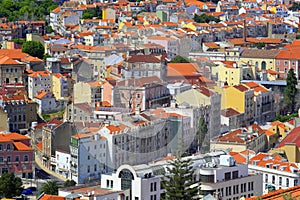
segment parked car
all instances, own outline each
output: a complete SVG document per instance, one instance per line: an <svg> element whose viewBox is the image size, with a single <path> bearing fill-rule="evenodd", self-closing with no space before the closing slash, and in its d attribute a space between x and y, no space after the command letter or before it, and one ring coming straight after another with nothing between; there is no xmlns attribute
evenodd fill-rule
<svg viewBox="0 0 300 200"><path fill-rule="evenodd" d="M32 186L32 187L25 188L27 189L31 189L33 191L37 191L37 188Z"/></svg>
<svg viewBox="0 0 300 200"><path fill-rule="evenodd" d="M33 191L32 190L27 188L28 189L24 189L22 193L22 195L29 195L33 194Z"/></svg>

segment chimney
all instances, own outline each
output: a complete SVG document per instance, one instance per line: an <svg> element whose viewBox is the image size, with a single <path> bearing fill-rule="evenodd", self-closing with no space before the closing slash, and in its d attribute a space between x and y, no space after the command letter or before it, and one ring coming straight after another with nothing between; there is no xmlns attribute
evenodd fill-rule
<svg viewBox="0 0 300 200"><path fill-rule="evenodd" d="M244 19L243 26L244 27L243 32L243 38L244 42L247 42L247 32L246 19Z"/></svg>

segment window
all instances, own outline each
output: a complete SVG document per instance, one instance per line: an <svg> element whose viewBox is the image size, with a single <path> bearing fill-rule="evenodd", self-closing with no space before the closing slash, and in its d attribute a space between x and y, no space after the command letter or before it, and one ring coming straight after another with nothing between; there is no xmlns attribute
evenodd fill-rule
<svg viewBox="0 0 300 200"><path fill-rule="evenodd" d="M294 179L294 186L297 186L298 184L298 179Z"/></svg>
<svg viewBox="0 0 300 200"><path fill-rule="evenodd" d="M27 162L28 160L28 155L25 155L24 157L24 161Z"/></svg>
<svg viewBox="0 0 300 200"><path fill-rule="evenodd" d="M94 171L97 171L97 164L95 164L94 167Z"/></svg>
<svg viewBox="0 0 300 200"><path fill-rule="evenodd" d="M3 150L2 145L1 143L0 145L0 151L2 151Z"/></svg>
<svg viewBox="0 0 300 200"><path fill-rule="evenodd" d="M7 156L7 162L11 162L11 157L9 156Z"/></svg>
<svg viewBox="0 0 300 200"><path fill-rule="evenodd" d="M233 171L232 174L232 178L234 179L238 178L239 173L237 172L239 171Z"/></svg>
<svg viewBox="0 0 300 200"><path fill-rule="evenodd" d="M3 157L1 155L0 159L0 163L3 163Z"/></svg>
<svg viewBox="0 0 300 200"><path fill-rule="evenodd" d="M137 94L137 98L140 98L140 94Z"/></svg>
<svg viewBox="0 0 300 200"><path fill-rule="evenodd" d="M282 183L282 177L279 177L279 184L281 187Z"/></svg>
<svg viewBox="0 0 300 200"><path fill-rule="evenodd" d="M284 61L284 65L287 66L288 65L288 61Z"/></svg>
<svg viewBox="0 0 300 200"><path fill-rule="evenodd" d="M275 175L272 175L272 184L275 184Z"/></svg>
<svg viewBox="0 0 300 200"><path fill-rule="evenodd" d="M15 157L15 162L19 162L20 159L18 155L16 156Z"/></svg>
<svg viewBox="0 0 300 200"><path fill-rule="evenodd" d="M7 150L10 150L10 144L7 144Z"/></svg>
<svg viewBox="0 0 300 200"><path fill-rule="evenodd" d="M225 174L225 181L232 179L231 178L231 174L232 173L228 172L226 173Z"/></svg>
<svg viewBox="0 0 300 200"><path fill-rule="evenodd" d="M151 183L150 186L150 192L154 191L153 190L153 183Z"/></svg>
<svg viewBox="0 0 300 200"><path fill-rule="evenodd" d="M109 188L109 180L107 180L106 183L106 187Z"/></svg>
<svg viewBox="0 0 300 200"><path fill-rule="evenodd" d="M154 191L157 191L156 187L157 185L156 181L155 183L154 181Z"/></svg>
<svg viewBox="0 0 300 200"><path fill-rule="evenodd" d="M286 187L289 187L289 178L286 178Z"/></svg>
<svg viewBox="0 0 300 200"><path fill-rule="evenodd" d="M90 166L88 164L87 169L87 173L90 173Z"/></svg>
<svg viewBox="0 0 300 200"><path fill-rule="evenodd" d="M113 180L109 181L111 182L111 188L113 188Z"/></svg>
<svg viewBox="0 0 300 200"><path fill-rule="evenodd" d="M90 160L90 156L88 155L87 159Z"/></svg>

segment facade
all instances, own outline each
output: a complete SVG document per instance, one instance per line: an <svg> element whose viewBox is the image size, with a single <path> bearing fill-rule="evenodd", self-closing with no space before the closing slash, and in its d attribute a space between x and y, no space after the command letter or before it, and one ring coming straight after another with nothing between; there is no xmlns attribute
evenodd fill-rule
<svg viewBox="0 0 300 200"><path fill-rule="evenodd" d="M101 83L96 81L92 81L94 82L79 82L74 84L74 102L75 104L80 103L89 103L93 105L93 106L97 106L102 100L101 101L102 96L102 92Z"/></svg>
<svg viewBox="0 0 300 200"><path fill-rule="evenodd" d="M124 79L133 78L140 78L145 77L156 76L165 82L167 74L167 70L166 61L165 61L163 56L157 57L153 55L149 54L151 55L132 55L128 58L124 64L124 69L121 70L121 77L126 78Z"/></svg>
<svg viewBox="0 0 300 200"><path fill-rule="evenodd" d="M41 113L47 113L56 112L61 110L65 108L67 104L67 101L63 100L57 101L53 93L51 92L47 92L43 91L39 93L34 97L34 101L38 104L38 112Z"/></svg>
<svg viewBox="0 0 300 200"><path fill-rule="evenodd" d="M269 121L273 120L275 116L275 105L274 94L272 90L270 89L265 88L265 87L254 82L248 82L243 85L249 88L254 90L254 99L255 109L254 107L255 113L254 118L257 123L262 124Z"/></svg>
<svg viewBox="0 0 300 200"><path fill-rule="evenodd" d="M74 82L71 78L63 76L62 74L53 74L52 77L52 91L56 99L66 99L73 95L73 86Z"/></svg>
<svg viewBox="0 0 300 200"><path fill-rule="evenodd" d="M24 178L33 178L34 166L34 149L30 147L30 138L20 134L16 133L0 133L0 168L1 168L0 172L1 174L5 173L9 173L13 172L16 176Z"/></svg>
<svg viewBox="0 0 300 200"><path fill-rule="evenodd" d="M200 188L198 197L202 198L208 194L216 196L222 199L239 199L242 197L248 197L262 194L262 175L252 175L248 174L248 169L247 165L236 165L232 157L228 155L224 155L224 152L215 152L213 153L203 154L187 157L194 162L193 168L195 169L196 180L198 180ZM130 190L129 194L125 194L125 199L127 198L131 200L140 199L150 200L156 199L158 200L165 196L165 191L161 184L162 173L167 172L167 168L169 164L168 162L175 157L171 156L166 160L162 160L151 164L145 164L132 166L130 165L123 165L118 168L117 171L111 174L105 174L101 176L101 184L103 188L118 190ZM210 159L215 163L207 163L205 159ZM232 161L231 164L227 162Z"/></svg>
<svg viewBox="0 0 300 200"><path fill-rule="evenodd" d="M106 173L108 168L106 164L107 156L107 142L106 138L97 133L99 130L99 128L85 128L77 134L71 137L70 150L71 157L70 162L71 163L69 173L70 171L69 178L80 184L83 183L87 183L91 181L99 180L101 174Z"/></svg>
<svg viewBox="0 0 300 200"><path fill-rule="evenodd" d="M42 155L38 156L42 159L42 164L49 169L53 170L51 171L56 171L56 163L55 159L56 150L59 150L69 152L69 144L65 142L70 140L71 136L76 133L76 129L75 128L71 123L67 122L63 122L54 119L49 123L45 124L42 128Z"/></svg>
<svg viewBox="0 0 300 200"><path fill-rule="evenodd" d="M175 56L179 55L180 49L179 40L176 38L175 38L168 36L152 36L147 38L147 43L151 43L158 44L164 47L165 49L167 54L167 58L171 59L172 58L177 57Z"/></svg>
<svg viewBox="0 0 300 200"><path fill-rule="evenodd" d="M250 124L254 122L254 118L255 114L254 109L255 109L254 94L254 90L250 89L245 86L241 84L233 86L225 87L221 90L222 97L221 104L221 108L223 109L232 108L240 113L244 113L244 120L242 124ZM240 99L237 102L236 99Z"/></svg>
<svg viewBox="0 0 300 200"><path fill-rule="evenodd" d="M12 57L7 55L3 55L1 56L0 57L0 82L1 84L4 83L8 84L13 83L22 83L24 82L23 77L23 73L25 69L25 64L12 58L10 58Z"/></svg>
<svg viewBox="0 0 300 200"><path fill-rule="evenodd" d="M34 72L28 75L28 96L30 99L34 99L34 98L38 93L43 91L47 92L51 92L52 79L51 74L51 73L47 71L36 71L38 72Z"/></svg>
<svg viewBox="0 0 300 200"><path fill-rule="evenodd" d="M148 77L139 78L133 79L128 79L121 81L117 82L114 88L114 106L119 107L123 107L133 109L137 109L144 110L170 104L170 96L169 91L164 82L156 76L150 76Z"/></svg>
<svg viewBox="0 0 300 200"><path fill-rule="evenodd" d="M221 125L226 127L227 131L241 127L243 122L244 118L243 114L240 113L232 108L229 108L221 110Z"/></svg>
<svg viewBox="0 0 300 200"><path fill-rule="evenodd" d="M56 166L55 167L56 173L68 179L70 179L70 174L69 174L71 163L71 156L69 152L60 150L56 150L55 155L55 162Z"/></svg>
<svg viewBox="0 0 300 200"><path fill-rule="evenodd" d="M28 98L24 95L14 95L10 96L1 96L0 104L3 111L7 117L3 119L7 124L8 126L8 130L11 131L26 131L31 127L31 123L36 121L37 119L37 105L36 103L32 101L27 99ZM1 114L2 117L4 113Z"/></svg>

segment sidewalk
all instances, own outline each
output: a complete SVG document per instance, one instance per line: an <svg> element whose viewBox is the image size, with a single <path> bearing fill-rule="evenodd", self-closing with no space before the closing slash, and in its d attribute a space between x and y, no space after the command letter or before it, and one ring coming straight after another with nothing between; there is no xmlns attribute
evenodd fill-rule
<svg viewBox="0 0 300 200"><path fill-rule="evenodd" d="M65 181L68 179L66 178L65 177L58 174L49 169L42 165L41 161L39 160L36 154L35 155L35 161L36 165L37 165L46 172L51 175L63 181Z"/></svg>

